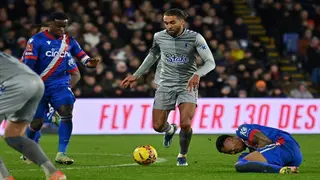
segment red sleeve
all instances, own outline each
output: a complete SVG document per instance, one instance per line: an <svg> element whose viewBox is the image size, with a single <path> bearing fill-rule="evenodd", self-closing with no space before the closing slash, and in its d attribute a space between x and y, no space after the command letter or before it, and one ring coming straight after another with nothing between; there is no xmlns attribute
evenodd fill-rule
<svg viewBox="0 0 320 180"><path fill-rule="evenodd" d="M258 129L252 129L254 130L250 130L252 131L250 132L248 140L252 142L253 138L255 134L255 133L260 132Z"/></svg>

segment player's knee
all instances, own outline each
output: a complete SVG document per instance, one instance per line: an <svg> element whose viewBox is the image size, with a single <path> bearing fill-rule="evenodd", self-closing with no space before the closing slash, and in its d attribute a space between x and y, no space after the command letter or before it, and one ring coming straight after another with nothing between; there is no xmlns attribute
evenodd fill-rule
<svg viewBox="0 0 320 180"><path fill-rule="evenodd" d="M182 131L189 132L191 128L191 120L187 119L183 120L184 119L181 119L180 126Z"/></svg>
<svg viewBox="0 0 320 180"><path fill-rule="evenodd" d="M72 118L73 105L63 105L59 107L58 110L58 114L62 117L70 117Z"/></svg>
<svg viewBox="0 0 320 180"><path fill-rule="evenodd" d="M30 127L33 129L31 130L38 131L42 128L44 121L44 119L39 119L41 118L37 119L35 119L30 123Z"/></svg>
<svg viewBox="0 0 320 180"><path fill-rule="evenodd" d="M166 124L158 123L153 123L153 129L157 132L163 132L164 128L164 125Z"/></svg>
<svg viewBox="0 0 320 180"><path fill-rule="evenodd" d="M236 168L234 169L238 172L241 172L242 168L242 164L240 163L236 163L234 167Z"/></svg>
<svg viewBox="0 0 320 180"><path fill-rule="evenodd" d="M244 159L242 159L238 161L234 166L236 171L238 172L242 172L245 170L243 170L245 165L248 161Z"/></svg>

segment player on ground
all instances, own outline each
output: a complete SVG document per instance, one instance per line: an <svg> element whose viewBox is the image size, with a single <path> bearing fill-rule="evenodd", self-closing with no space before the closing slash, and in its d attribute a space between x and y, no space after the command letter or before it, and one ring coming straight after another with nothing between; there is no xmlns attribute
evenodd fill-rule
<svg viewBox="0 0 320 180"><path fill-rule="evenodd" d="M60 164L72 164L74 161L66 155L67 146L68 146L72 131L72 112L75 99L70 87L70 77L68 71L77 72L76 64L72 61L72 56L75 56L80 59L82 63L89 67L95 67L100 59L96 58L90 58L80 47L77 41L64 32L68 24L68 18L64 13L56 12L49 15L49 29L35 35L28 41L27 47L23 57L23 62L40 75L45 85L45 94L39 105L34 118L29 128L28 135L29 139L34 139L36 132L40 130L43 124L45 114L48 110L48 104L50 103L54 109L58 112L61 117L61 120L59 128L59 146L55 161Z"/></svg>
<svg viewBox="0 0 320 180"><path fill-rule="evenodd" d="M241 172L253 172L276 173L287 174L294 173L298 173L298 167L302 161L302 154L300 150L300 147L296 140L288 133L281 130L259 125L253 124L245 124L240 126L236 132L236 136L222 135L218 137L216 142L216 146L219 152L227 154L236 154L241 152L248 148L251 153L244 153L240 155L238 161L235 165L236 171Z"/></svg>
<svg viewBox="0 0 320 180"><path fill-rule="evenodd" d="M26 66L19 62L19 60L7 54L0 52L0 124L3 119L7 119L7 121L4 135L4 139L10 147L21 153L33 162L41 167L44 171L47 177L47 180L66 180L66 176L62 172L57 170L38 145L33 141L25 137L24 136L25 130L35 114L38 104L40 101L44 92L44 86L42 81L37 74L36 74ZM0 162L0 179L9 180L13 180L1 159Z"/></svg>
<svg viewBox="0 0 320 180"><path fill-rule="evenodd" d="M186 157L191 139L192 134L191 121L194 115L196 107L199 81L200 77L205 75L215 68L215 64L213 56L205 40L202 35L189 29L185 29L184 26L186 15L181 9L170 9L165 12L163 18L166 29L162 31L158 32L154 35L153 44L147 56L142 64L134 74L127 77L122 81L121 85L124 89L129 86L133 87L137 79L157 61L157 57L161 56L159 73L160 77L159 83L156 76L156 83L160 84L156 92L152 114L154 130L158 132L165 132L164 141L164 146L169 147L175 132L177 131L177 125L168 123L167 119L170 111L175 109L177 103L180 113L180 152L177 159L177 166L188 166ZM205 63L200 69L196 69L195 54L199 54Z"/></svg>

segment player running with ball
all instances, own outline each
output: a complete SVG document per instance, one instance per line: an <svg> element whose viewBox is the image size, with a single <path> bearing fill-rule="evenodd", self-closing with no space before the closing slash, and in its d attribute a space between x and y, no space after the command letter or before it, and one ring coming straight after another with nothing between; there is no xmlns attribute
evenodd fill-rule
<svg viewBox="0 0 320 180"><path fill-rule="evenodd" d="M154 130L161 133L165 131L164 142L164 146L169 147L175 132L177 131L177 125L168 123L167 119L170 111L175 109L177 103L180 113L180 124L181 130L179 135L180 139L180 152L177 159L177 166L188 166L186 157L191 139L192 134L191 121L195 112L197 102L198 88L200 77L205 75L215 68L215 64L213 56L205 40L202 35L189 29L185 29L184 26L186 15L181 9L170 9L165 12L163 17L164 23L166 29L162 31L155 33L152 46L147 56L142 64L134 74L127 77L121 82L121 86L125 88L129 86L133 87L137 79L157 61L159 55L161 58L159 63L161 63L159 72L160 78L158 83L159 85L155 95L152 116ZM200 69L197 69L196 56L198 53L205 63Z"/></svg>

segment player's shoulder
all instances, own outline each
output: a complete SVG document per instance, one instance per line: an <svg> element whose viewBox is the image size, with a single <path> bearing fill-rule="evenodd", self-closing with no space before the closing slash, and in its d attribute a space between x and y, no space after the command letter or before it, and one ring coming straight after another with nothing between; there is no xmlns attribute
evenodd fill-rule
<svg viewBox="0 0 320 180"><path fill-rule="evenodd" d="M159 31L154 34L154 39L158 38L162 36L166 35L166 30L161 30L163 31Z"/></svg>
<svg viewBox="0 0 320 180"><path fill-rule="evenodd" d="M75 41L75 38L73 36L69 35L66 36L70 39L69 40Z"/></svg>
<svg viewBox="0 0 320 180"><path fill-rule="evenodd" d="M45 36L43 32L39 32L41 33L38 33L34 35L30 38L29 37L28 43L31 44L32 43L33 44L38 43L36 44L40 44L42 43L40 42L45 40Z"/></svg>
<svg viewBox="0 0 320 180"><path fill-rule="evenodd" d="M185 34L189 36L192 36L197 37L198 35L202 35L201 34L197 32L190 29L185 29Z"/></svg>

